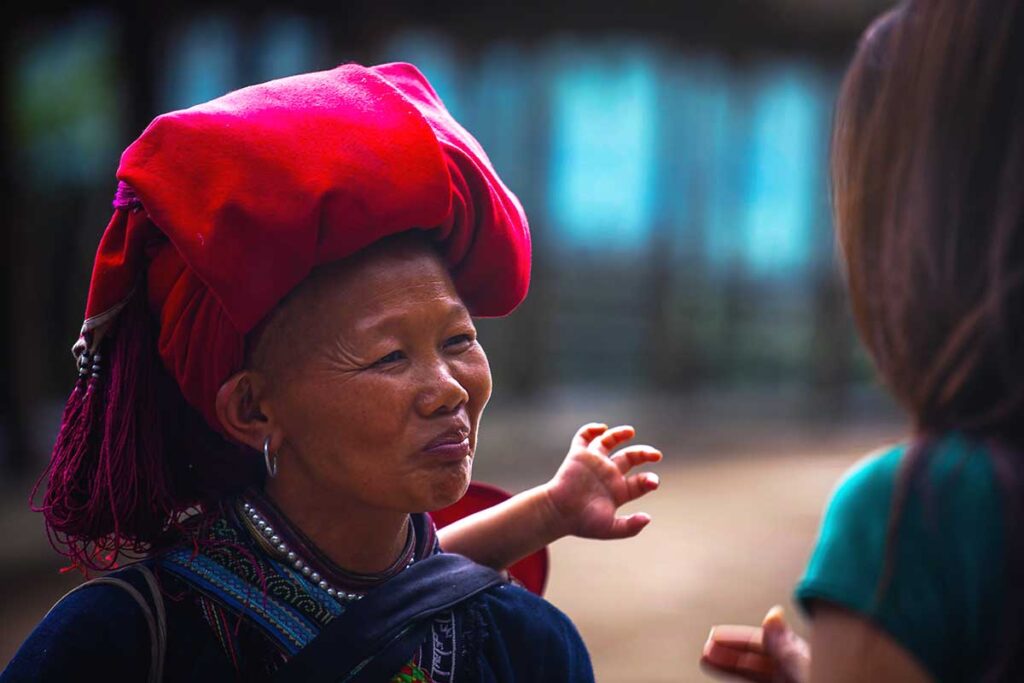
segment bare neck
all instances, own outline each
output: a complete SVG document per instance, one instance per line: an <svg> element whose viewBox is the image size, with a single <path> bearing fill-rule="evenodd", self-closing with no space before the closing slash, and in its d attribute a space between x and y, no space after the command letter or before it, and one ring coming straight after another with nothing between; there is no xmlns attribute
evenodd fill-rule
<svg viewBox="0 0 1024 683"><path fill-rule="evenodd" d="M311 491L285 485L278 479L269 479L265 486L265 493L293 524L297 527L336 565L352 572L367 574L379 573L389 568L403 551L407 539L409 519L408 513L369 507L352 501L340 500L329 492Z"/></svg>

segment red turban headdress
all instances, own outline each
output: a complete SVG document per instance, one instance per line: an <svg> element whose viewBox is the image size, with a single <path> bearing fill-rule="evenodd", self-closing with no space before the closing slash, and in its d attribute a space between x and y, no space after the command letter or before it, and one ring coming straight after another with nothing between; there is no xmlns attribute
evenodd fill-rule
<svg viewBox="0 0 1024 683"><path fill-rule="evenodd" d="M159 355L189 403L219 430L213 402L220 385L243 364L244 338L316 266L344 258L386 236L411 229L428 230L441 247L458 292L474 315L501 316L513 310L527 293L530 268L530 240L527 222L517 198L501 182L479 144L453 119L421 73L408 63L367 67L348 65L244 88L204 104L158 117L122 155L116 212L101 241L90 286L83 337L109 321L144 276L150 307L159 319Z"/></svg>
<svg viewBox="0 0 1024 683"><path fill-rule="evenodd" d="M245 336L318 265L340 260L387 236L414 229L425 231L437 243L461 297L474 315L497 316L511 312L527 294L530 269L530 235L520 202L501 182L479 144L450 115L423 75L408 63L366 67L350 64L328 71L295 76L241 89L209 102L158 117L122 155L114 215L101 240L92 276L81 339L75 347L81 377L68 401L53 457L43 507L49 528L76 563L101 567L122 548L146 549L191 504L202 502L204 491L191 472L203 435L213 436L177 397L162 403L158 393L168 373L186 401L215 431L221 431L213 405L220 385L243 365ZM181 450L194 451L184 476L167 463L187 457ZM97 562L98 549L116 552Z"/></svg>

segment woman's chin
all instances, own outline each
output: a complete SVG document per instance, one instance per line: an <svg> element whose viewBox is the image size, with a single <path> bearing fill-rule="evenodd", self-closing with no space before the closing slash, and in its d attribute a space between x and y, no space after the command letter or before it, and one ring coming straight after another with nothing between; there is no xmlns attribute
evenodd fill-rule
<svg viewBox="0 0 1024 683"><path fill-rule="evenodd" d="M441 509L453 504L462 498L468 488L471 476L471 468L467 466L447 473L442 477L438 477L429 488L428 500L424 500L420 511L432 511Z"/></svg>

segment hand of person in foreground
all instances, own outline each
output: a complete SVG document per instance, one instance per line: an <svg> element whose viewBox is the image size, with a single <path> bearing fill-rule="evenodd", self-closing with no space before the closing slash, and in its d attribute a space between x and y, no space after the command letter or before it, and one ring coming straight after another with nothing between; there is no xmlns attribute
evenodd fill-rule
<svg viewBox="0 0 1024 683"><path fill-rule="evenodd" d="M757 683L808 683L810 676L811 651L808 643L790 629L785 621L783 607L775 606L766 614L761 627L726 625L713 627L703 650L701 661L703 668L711 673L726 674Z"/></svg>
<svg viewBox="0 0 1024 683"><path fill-rule="evenodd" d="M605 539L627 538L637 535L652 519L645 513L636 513L626 516L616 516L619 507L657 489L660 482L658 475L648 472L629 474L633 468L662 460L662 452L647 445L633 445L614 451L636 437L632 426L618 426L610 429L604 424L590 423L580 428L574 436L568 454L556 474L544 487L556 513L556 523L560 529L559 536L574 535L586 538Z"/></svg>
<svg viewBox="0 0 1024 683"><path fill-rule="evenodd" d="M636 536L651 520L649 515L640 512L618 518L616 513L620 506L656 489L660 483L657 475L649 472L629 474L638 465L660 461L662 452L648 446L631 446L612 452L635 437L635 430L628 426L610 428L602 424L591 423L580 428L574 437L568 453L554 477L547 483L525 491L496 506L469 516L440 530L439 537L443 550L466 555L478 563L498 569L503 569L567 534L600 539L615 539Z"/></svg>

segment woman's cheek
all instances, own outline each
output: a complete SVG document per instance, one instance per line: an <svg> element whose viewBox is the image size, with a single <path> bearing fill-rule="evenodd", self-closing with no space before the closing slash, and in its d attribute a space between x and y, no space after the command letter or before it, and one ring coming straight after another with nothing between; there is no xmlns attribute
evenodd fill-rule
<svg viewBox="0 0 1024 683"><path fill-rule="evenodd" d="M364 435L366 439L381 444L392 443L403 436L415 402L415 388L404 375L395 376L383 375L350 388L350 394L346 399L351 418L346 419L353 429Z"/></svg>
<svg viewBox="0 0 1024 683"><path fill-rule="evenodd" d="M467 383L471 401L483 408L490 398L492 387L492 380L487 355L478 343L475 348L471 351L466 363Z"/></svg>

